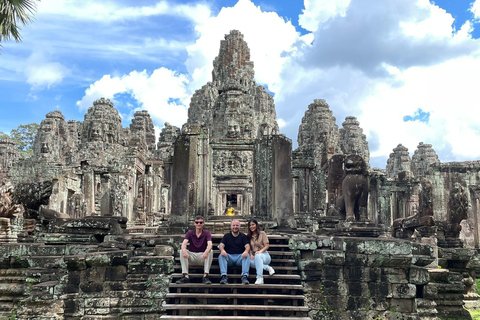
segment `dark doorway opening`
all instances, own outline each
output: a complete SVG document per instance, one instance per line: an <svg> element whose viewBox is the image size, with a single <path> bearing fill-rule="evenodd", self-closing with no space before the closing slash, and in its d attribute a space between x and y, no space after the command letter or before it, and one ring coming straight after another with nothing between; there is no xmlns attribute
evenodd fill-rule
<svg viewBox="0 0 480 320"><path fill-rule="evenodd" d="M235 194L227 194L227 207L232 207L236 208L237 206L237 195Z"/></svg>

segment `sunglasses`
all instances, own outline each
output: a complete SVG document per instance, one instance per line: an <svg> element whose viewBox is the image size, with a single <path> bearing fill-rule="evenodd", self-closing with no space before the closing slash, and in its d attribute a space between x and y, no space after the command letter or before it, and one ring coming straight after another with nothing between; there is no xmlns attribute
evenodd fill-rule
<svg viewBox="0 0 480 320"><path fill-rule="evenodd" d="M198 224L202 224L205 222L201 221L196 221L193 223Z"/></svg>

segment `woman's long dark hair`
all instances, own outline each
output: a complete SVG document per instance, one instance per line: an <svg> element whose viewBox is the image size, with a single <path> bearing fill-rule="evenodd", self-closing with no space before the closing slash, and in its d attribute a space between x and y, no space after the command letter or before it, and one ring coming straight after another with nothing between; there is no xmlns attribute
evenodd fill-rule
<svg viewBox="0 0 480 320"><path fill-rule="evenodd" d="M254 223L256 226L256 232L258 236L261 230L257 221L257 220L252 218L252 219L249 220L247 224L247 236L250 241L252 237L252 233L250 229L250 223Z"/></svg>

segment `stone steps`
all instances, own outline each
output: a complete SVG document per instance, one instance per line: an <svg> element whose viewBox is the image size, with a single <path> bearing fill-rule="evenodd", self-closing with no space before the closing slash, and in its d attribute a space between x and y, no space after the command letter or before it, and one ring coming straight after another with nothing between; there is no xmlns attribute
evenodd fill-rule
<svg viewBox="0 0 480 320"><path fill-rule="evenodd" d="M222 320L236 319L277 320L291 319L296 320L312 320L307 316L309 309L304 304L304 290L295 260L293 258L294 254L290 250L288 244L288 237L277 235L269 235L270 247L269 252L272 258L271 266L275 269L276 273L270 277L266 271L264 277L265 285L255 285L255 270L251 268L249 277L250 285L240 284L240 267L229 268L228 284L219 284L220 276L218 261L218 250L214 250L214 259L209 276L213 284L205 285L200 282L203 276L203 267L190 266L190 275L191 282L187 284L178 284L174 282L182 277L178 256L176 259L175 271L172 275L172 281L169 285L169 292L166 297L166 303L163 307L167 314L159 318L165 320L185 320L189 319ZM213 234L212 238L215 249L224 234Z"/></svg>

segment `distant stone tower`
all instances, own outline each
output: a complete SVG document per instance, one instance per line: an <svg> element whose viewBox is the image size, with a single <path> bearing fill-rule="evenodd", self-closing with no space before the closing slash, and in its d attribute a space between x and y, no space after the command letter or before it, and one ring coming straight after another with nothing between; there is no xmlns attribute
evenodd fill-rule
<svg viewBox="0 0 480 320"><path fill-rule="evenodd" d="M411 165L411 160L409 155L408 148L400 144L395 148L393 149L393 153L391 153L387 161L386 170L386 176L389 178L394 178L401 172L406 172L412 174Z"/></svg>
<svg viewBox="0 0 480 320"><path fill-rule="evenodd" d="M62 113L58 110L47 113L45 120L41 121L37 135L36 135L33 148L35 156L45 158L53 161L62 162L67 151L70 151L72 143L69 134L68 126Z"/></svg>
<svg viewBox="0 0 480 320"><path fill-rule="evenodd" d="M176 140L180 134L180 130L178 127L170 125L170 123L166 122L163 128L160 133L159 138L157 145L157 156L165 161L169 160L173 156L173 152L174 144Z"/></svg>
<svg viewBox="0 0 480 320"><path fill-rule="evenodd" d="M360 155L364 160L368 167L369 165L369 149L367 140L362 128L360 128L359 123L356 118L352 116L348 116L342 124L343 128L340 129L340 145L342 152L346 155Z"/></svg>
<svg viewBox="0 0 480 320"><path fill-rule="evenodd" d="M132 137L136 137L143 143L144 143L148 151L152 153L156 150L155 140L155 130L152 119L151 120L150 114L145 110L141 110L143 111L138 111L134 113L134 119L132 119L132 123L130 125L130 130Z"/></svg>
<svg viewBox="0 0 480 320"><path fill-rule="evenodd" d="M440 164L440 161L436 153L431 144L425 144L422 142L420 142L412 157L412 161L411 166L413 174L417 177L422 177L426 175L428 171L429 166L432 164Z"/></svg>
<svg viewBox="0 0 480 320"><path fill-rule="evenodd" d="M5 171L5 172L12 167L13 163L15 163L20 157L18 148L13 140L9 138L4 138L6 139L0 139L0 178L1 176L1 171Z"/></svg>
<svg viewBox="0 0 480 320"><path fill-rule="evenodd" d="M294 153L306 153L313 154L314 164L316 166L322 167L334 154L341 153L339 129L335 122L336 120L326 101L323 99L315 99L313 103L308 106L308 110L306 111L301 124L299 127L298 140L298 148Z"/></svg>
<svg viewBox="0 0 480 320"><path fill-rule="evenodd" d="M81 141L83 145L93 142L98 149L99 143L108 144L115 144L120 142L123 131L121 122L121 118L117 110L109 99L102 98L93 102L93 107L89 108L87 113L84 117L83 127Z"/></svg>

